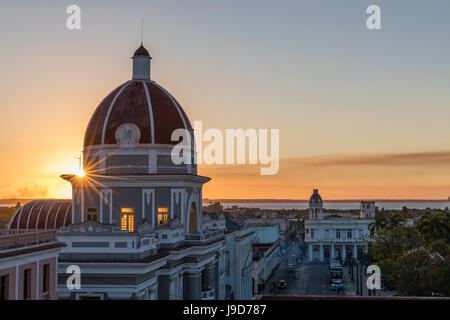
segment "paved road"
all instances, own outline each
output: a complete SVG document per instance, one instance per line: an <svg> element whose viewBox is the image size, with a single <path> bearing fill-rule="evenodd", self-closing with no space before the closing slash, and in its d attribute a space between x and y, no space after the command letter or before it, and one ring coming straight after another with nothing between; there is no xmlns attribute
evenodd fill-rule
<svg viewBox="0 0 450 320"><path fill-rule="evenodd" d="M280 265L269 280L268 280L266 288L263 289L262 294L269 294L294 295L309 295L332 296L338 295L337 293L329 289L329 275L328 264L324 263L302 263L296 270L297 276L294 277L293 273L288 273L286 266ZM287 288L281 289L276 288L274 291L270 292L270 283L273 281L277 282L282 279L287 280ZM342 291L339 295L343 295Z"/></svg>
<svg viewBox="0 0 450 320"><path fill-rule="evenodd" d="M313 263L305 262L303 254L301 250L297 244L291 244L287 246L287 248L281 251L281 263L266 283L266 287L262 290L262 294L302 295L329 295L334 296L338 293L329 289L329 272L327 263ZM271 283L275 281L276 285L280 279L287 280L287 288L283 289L276 288L274 291L270 292ZM293 263L296 273L288 272L288 263ZM342 291L339 295L343 295Z"/></svg>

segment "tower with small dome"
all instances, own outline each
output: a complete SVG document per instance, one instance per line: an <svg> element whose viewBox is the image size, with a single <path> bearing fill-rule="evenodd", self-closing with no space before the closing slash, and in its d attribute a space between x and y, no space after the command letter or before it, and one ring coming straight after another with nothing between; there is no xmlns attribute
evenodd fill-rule
<svg viewBox="0 0 450 320"><path fill-rule="evenodd" d="M318 189L313 189L313 193L310 198L309 203L309 219L311 220L322 219L323 217L323 201L318 191Z"/></svg>
<svg viewBox="0 0 450 320"><path fill-rule="evenodd" d="M371 241L370 237L369 226L372 223L375 216L375 201L362 201L360 205L360 210L359 214L342 212L330 212L324 215L323 208L323 201L318 189L314 189L309 201L309 216L305 223L305 241L308 246L308 250L307 254L309 261L325 261L332 258L337 258L346 261L353 259L357 259L359 255L367 250L367 241Z"/></svg>

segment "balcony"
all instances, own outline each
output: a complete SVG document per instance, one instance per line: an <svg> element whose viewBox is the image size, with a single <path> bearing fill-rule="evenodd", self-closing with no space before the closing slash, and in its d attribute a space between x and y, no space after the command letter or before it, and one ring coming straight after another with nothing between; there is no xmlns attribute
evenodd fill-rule
<svg viewBox="0 0 450 320"><path fill-rule="evenodd" d="M56 241L55 230L39 230L17 229L5 229L0 231L0 248L10 248L23 246L37 244L44 242Z"/></svg>
<svg viewBox="0 0 450 320"><path fill-rule="evenodd" d="M215 290L213 289L209 289L211 290L202 291L201 296L201 300L215 300Z"/></svg>
<svg viewBox="0 0 450 320"><path fill-rule="evenodd" d="M208 230L201 232L203 233L196 234L192 234L186 235L185 240L185 241L189 243L202 242L211 242L220 238L224 236L224 230L222 229L219 229L215 230Z"/></svg>
<svg viewBox="0 0 450 320"><path fill-rule="evenodd" d="M309 238L305 238L306 242L317 242L327 244L337 244L356 243L362 243L366 241L368 239L360 237L356 237L354 238L315 238L313 239Z"/></svg>

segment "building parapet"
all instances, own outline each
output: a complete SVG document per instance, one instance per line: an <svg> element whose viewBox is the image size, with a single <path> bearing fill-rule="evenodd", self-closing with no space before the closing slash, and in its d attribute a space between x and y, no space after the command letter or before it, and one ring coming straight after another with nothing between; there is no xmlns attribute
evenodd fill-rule
<svg viewBox="0 0 450 320"><path fill-rule="evenodd" d="M224 230L222 229L218 229L216 230L207 230L201 233L197 234L192 234L186 235L185 240L185 242L189 243L204 242L210 242L218 239L224 235Z"/></svg>
<svg viewBox="0 0 450 320"><path fill-rule="evenodd" d="M201 300L215 300L215 290L213 289L210 290L202 291L201 296Z"/></svg>
<svg viewBox="0 0 450 320"><path fill-rule="evenodd" d="M56 241L56 234L55 230L40 230L18 229L4 229L0 231L0 249L4 249L24 246L42 243L47 242Z"/></svg>

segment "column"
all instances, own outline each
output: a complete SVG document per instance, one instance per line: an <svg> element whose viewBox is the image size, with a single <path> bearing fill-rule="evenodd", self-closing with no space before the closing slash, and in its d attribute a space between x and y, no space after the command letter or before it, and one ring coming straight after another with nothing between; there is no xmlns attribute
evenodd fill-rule
<svg viewBox="0 0 450 320"><path fill-rule="evenodd" d="M353 255L356 260L357 258L357 246L355 243L353 250Z"/></svg>
<svg viewBox="0 0 450 320"><path fill-rule="evenodd" d="M177 288L176 293L177 291L177 295L176 299L179 300L183 300L183 274L178 274L177 281Z"/></svg>
<svg viewBox="0 0 450 320"><path fill-rule="evenodd" d="M308 253L309 257L309 261L312 262L313 260L313 253L312 244L309 244L308 247L309 247L309 251Z"/></svg>
<svg viewBox="0 0 450 320"><path fill-rule="evenodd" d="M215 263L209 263L206 267L204 271L203 284L205 286L212 289L215 289L215 272L216 268L215 267Z"/></svg>
<svg viewBox="0 0 450 320"><path fill-rule="evenodd" d="M155 284L150 287L149 286L148 293L148 299L151 300L156 300L158 299L157 294L157 285Z"/></svg>
<svg viewBox="0 0 450 320"><path fill-rule="evenodd" d="M345 261L346 257L346 251L345 244L343 244L342 247L342 258L343 262Z"/></svg>
<svg viewBox="0 0 450 320"><path fill-rule="evenodd" d="M187 274L187 299L190 300L200 300L201 298L201 276L202 274L200 270L198 271L188 271Z"/></svg>
<svg viewBox="0 0 450 320"><path fill-rule="evenodd" d="M177 280L177 275L171 275L167 278L169 278L169 295L168 299L171 300L175 300L177 297L177 288L176 284Z"/></svg>
<svg viewBox="0 0 450 320"><path fill-rule="evenodd" d="M324 253L323 246L321 243L320 248L320 261L323 262L324 260Z"/></svg>
<svg viewBox="0 0 450 320"><path fill-rule="evenodd" d="M331 258L334 258L335 257L334 244L332 244L331 247Z"/></svg>

